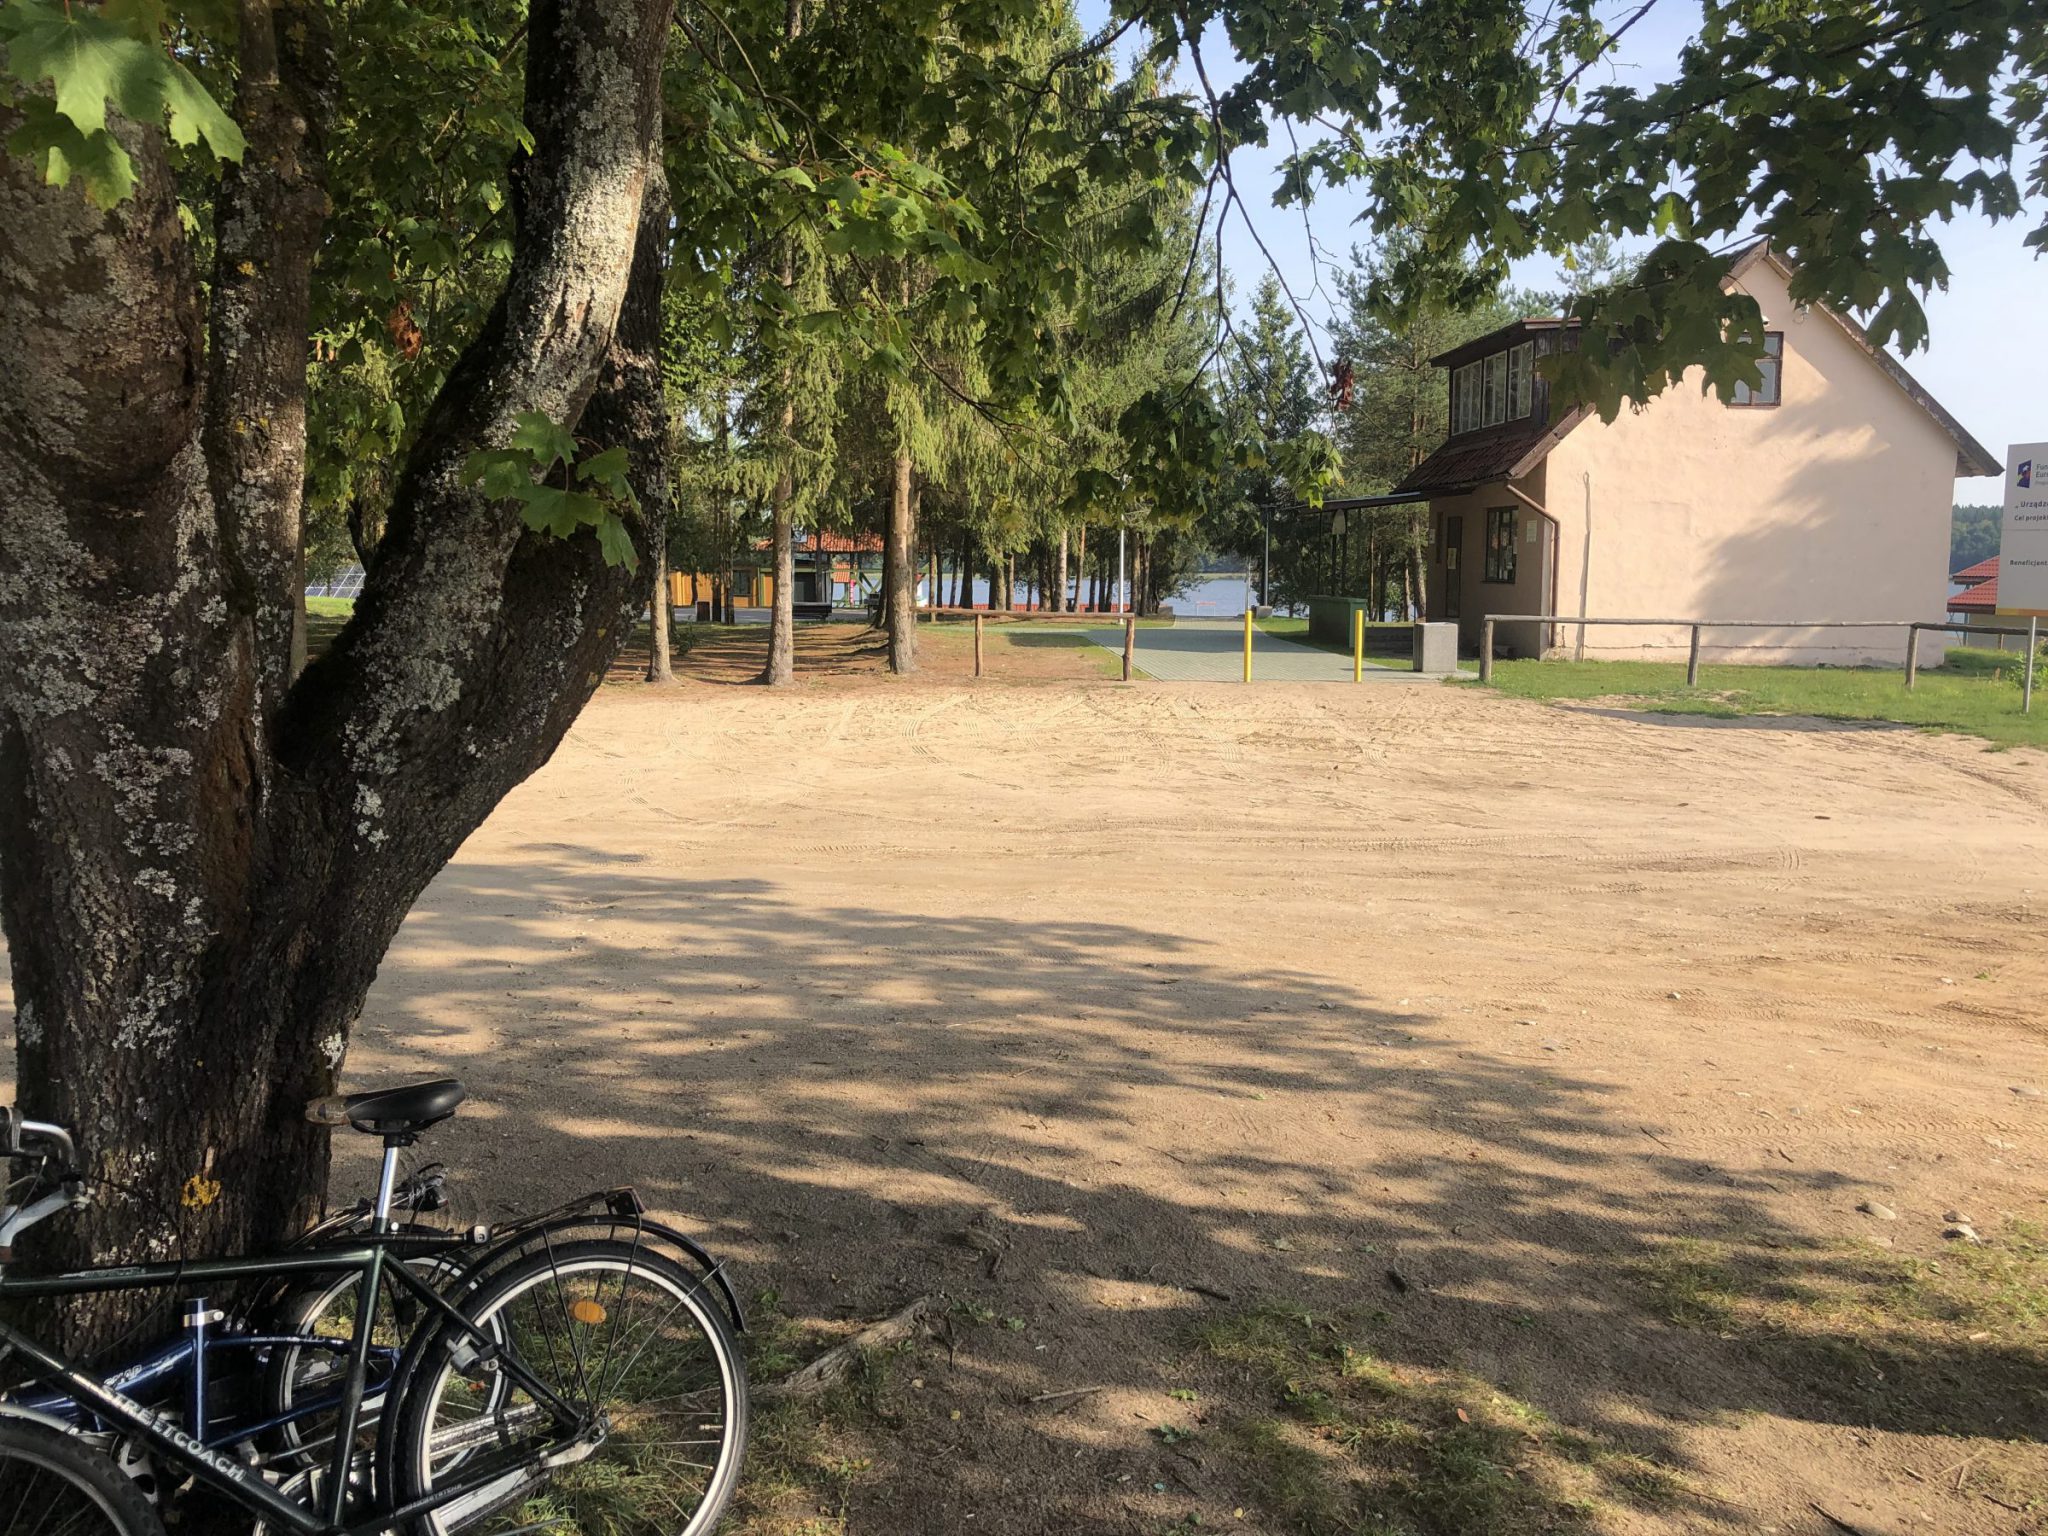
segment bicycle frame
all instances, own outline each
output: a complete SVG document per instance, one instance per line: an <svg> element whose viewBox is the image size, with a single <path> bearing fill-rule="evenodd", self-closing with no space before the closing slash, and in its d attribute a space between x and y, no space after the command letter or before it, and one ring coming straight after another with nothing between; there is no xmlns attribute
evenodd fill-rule
<svg viewBox="0 0 2048 1536"><path fill-rule="evenodd" d="M102 1267L21 1279L0 1273L0 1300L63 1297L319 1274L355 1273L358 1277L355 1337L350 1343L324 1507L317 1511L273 1488L256 1467L205 1443L205 1325L210 1319L201 1302L193 1351L192 1422L188 1427L129 1395L111 1382L0 1318L0 1342L64 1385L74 1400L106 1423L129 1431L169 1464L183 1468L240 1505L295 1536L372 1536L485 1487L513 1471L542 1471L553 1455L589 1429L572 1408L402 1261L388 1261L389 1249L440 1246L421 1234L392 1232L390 1218L398 1148L405 1139L387 1136L373 1232L352 1239L346 1246L291 1249L268 1255ZM497 1369L549 1410L568 1433L536 1449L478 1457L461 1477L400 1508L374 1509L362 1519L348 1524L349 1472L362 1415L382 1284L386 1278L414 1296L445 1324L461 1330L487 1369ZM469 1235L451 1233L445 1246L456 1249L473 1242Z"/></svg>
<svg viewBox="0 0 2048 1536"><path fill-rule="evenodd" d="M351 1347L349 1339L313 1334L245 1333L213 1334L195 1326L188 1315L186 1337L159 1345L103 1373L103 1384L146 1403L169 1399L171 1386L180 1383L186 1405L185 1424L207 1426L199 1438L209 1446L237 1443L333 1409L342 1400L337 1392L315 1399L285 1413L218 1424L207 1395L218 1357L282 1348L302 1348L341 1356ZM11 1409L49 1418L73 1429L92 1429L96 1416L62 1387L47 1387L40 1391L24 1390L0 1401L0 1411ZM389 1346L372 1346L372 1361L386 1368L373 1389L380 1393L395 1370L400 1351Z"/></svg>

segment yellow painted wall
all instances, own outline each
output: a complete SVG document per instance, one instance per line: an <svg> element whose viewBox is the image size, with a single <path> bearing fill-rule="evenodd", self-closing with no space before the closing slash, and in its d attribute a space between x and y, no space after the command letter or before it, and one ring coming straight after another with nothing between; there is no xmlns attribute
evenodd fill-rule
<svg viewBox="0 0 2048 1536"><path fill-rule="evenodd" d="M713 600L716 579L710 574L673 572L669 576L672 605L693 607L696 602ZM737 572L733 598L735 608L748 608L772 605L774 585L772 573L764 571L750 577L750 573L744 569Z"/></svg>

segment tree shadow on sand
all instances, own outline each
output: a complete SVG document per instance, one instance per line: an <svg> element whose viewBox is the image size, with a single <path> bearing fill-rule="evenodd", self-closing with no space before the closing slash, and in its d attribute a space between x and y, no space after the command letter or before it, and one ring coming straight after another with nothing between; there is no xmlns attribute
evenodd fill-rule
<svg viewBox="0 0 2048 1536"><path fill-rule="evenodd" d="M1358 1347L1395 1370L1462 1371L1677 1477L1690 1528L1747 1529L1753 1518L1691 1480L1684 1428L1761 1413L1822 1424L2038 1443L2048 1422L2043 1333L1895 1300L1913 1279L1891 1255L1835 1245L1781 1223L1766 1198L1790 1188L1843 1191L1847 1174L1788 1166L1767 1180L1680 1154L1616 1103L1617 1088L1549 1057L1505 1059L1452 1049L1450 1022L1307 971L1214 965L1202 945L1139 925L798 904L767 880L696 882L643 875L619 856L549 844L516 863L457 862L429 890L374 992L350 1067L359 1082L418 1062L464 1075L475 1100L432 1149L459 1168L483 1214L627 1179L732 1256L745 1291L773 1290L794 1316L874 1318L921 1294L948 1297L958 1324L913 1391L892 1397L892 1450L849 1497L892 1533L1155 1531L1184 1488L1230 1496L1227 1460L1190 1467L1133 1422L1114 1435L1090 1405L1206 1390L1269 1390L1204 1358L1193 1342L1206 1319L1279 1302L1346 1320ZM1103 1388L1081 1404L1030 1400L1077 1387ZM1715 1265L1704 1287L1672 1263Z"/></svg>

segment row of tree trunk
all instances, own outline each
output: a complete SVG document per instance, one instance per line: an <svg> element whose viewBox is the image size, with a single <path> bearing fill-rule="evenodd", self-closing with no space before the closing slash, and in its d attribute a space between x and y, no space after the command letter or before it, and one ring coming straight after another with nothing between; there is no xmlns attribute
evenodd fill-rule
<svg viewBox="0 0 2048 1536"><path fill-rule="evenodd" d="M1013 610L1021 605L1057 612L1108 611L1117 601L1118 549L1104 538L1091 553L1085 524L1038 541L1025 551L1003 551L985 557L992 609ZM916 671L920 485L910 456L900 453L889 462L879 623L886 636L889 670L900 675ZM768 686L784 686L794 681L794 524L790 513L794 489L786 473L771 491L771 556L773 567L768 657L759 681ZM649 602L655 633L646 676L651 683L671 680L666 560L655 560ZM1148 535L1134 530L1124 544L1129 607L1141 615L1157 613L1160 597L1153 589ZM953 606L972 607L978 565L975 539L963 530L953 570ZM935 541L921 551L933 601L945 601L943 552ZM729 592L722 602L714 595L714 607L728 624L732 619ZM784 406L784 433L793 430L793 406Z"/></svg>

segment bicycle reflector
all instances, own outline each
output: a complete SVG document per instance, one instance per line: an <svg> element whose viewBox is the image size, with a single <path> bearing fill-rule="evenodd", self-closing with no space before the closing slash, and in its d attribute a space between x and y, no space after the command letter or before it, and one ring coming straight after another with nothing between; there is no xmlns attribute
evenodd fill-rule
<svg viewBox="0 0 2048 1536"><path fill-rule="evenodd" d="M603 1323L607 1317L606 1309L596 1301L584 1297L572 1303L569 1309L570 1315L576 1322L593 1327Z"/></svg>

